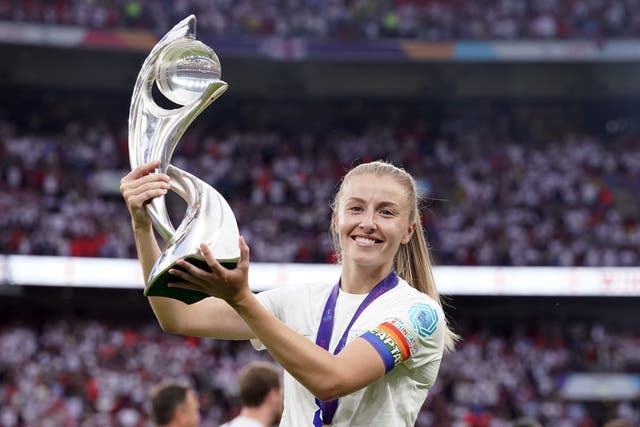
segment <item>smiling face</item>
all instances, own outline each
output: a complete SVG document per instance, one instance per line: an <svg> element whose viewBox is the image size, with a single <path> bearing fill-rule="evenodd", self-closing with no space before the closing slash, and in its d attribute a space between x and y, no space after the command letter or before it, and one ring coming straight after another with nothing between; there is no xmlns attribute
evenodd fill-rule
<svg viewBox="0 0 640 427"><path fill-rule="evenodd" d="M339 240L343 265L349 267L361 267L390 270L393 264L393 260L401 244L407 244L416 226L415 221L410 221L411 205L405 188L391 175L379 175L367 173L348 177L342 186L334 215L334 230Z"/></svg>

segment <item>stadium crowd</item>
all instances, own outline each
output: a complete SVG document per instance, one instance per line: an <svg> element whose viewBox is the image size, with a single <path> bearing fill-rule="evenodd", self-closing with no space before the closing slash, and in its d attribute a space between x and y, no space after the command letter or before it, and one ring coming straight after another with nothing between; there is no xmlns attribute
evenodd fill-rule
<svg viewBox="0 0 640 427"><path fill-rule="evenodd" d="M276 108L243 105L211 119L203 118L192 126L179 144L172 163L205 180L225 196L235 212L240 229L252 249L252 260L267 262L333 262L333 248L326 229L330 216L329 200L343 171L355 162L383 158L404 166L417 178L421 193L427 201L423 219L437 264L476 265L629 266L640 264L637 248L640 244L640 144L631 119L577 119L559 105L490 105L483 108L447 107L437 115L408 104L377 108L358 101L339 105L292 105ZM97 112L89 117L58 107L40 107L50 115L20 111L16 120L6 110L0 117L0 253L105 257L136 257L126 208L118 192L119 180L128 170L126 119L111 121ZM181 220L180 203L172 200L177 221Z"/></svg>
<svg viewBox="0 0 640 427"><path fill-rule="evenodd" d="M103 321L54 321L38 327L14 322L0 327L0 427L149 427L149 392L156 383L175 379L192 384L199 392L204 427L216 426L234 416L239 406L237 384L238 371L248 362L269 356L254 351L248 343L173 336L160 331L155 324L121 326ZM514 419L527 416L551 427L596 427L609 417L625 418L634 425L640 424L640 407L637 401L610 402L604 410L594 411L587 402L562 400L559 385L564 374L572 372L615 372L640 373L639 335L601 325L575 322L569 325L543 324L534 327L524 324L515 325L506 336L488 327L466 331L464 341L456 352L445 356L437 382L419 416L417 427L508 427Z"/></svg>
<svg viewBox="0 0 640 427"><path fill-rule="evenodd" d="M255 36L301 37L314 39L369 40L396 38L419 39L433 41L502 39L579 39L632 38L640 36L639 1L635 0L544 0L493 0L480 3L473 0L362 0L354 1L340 0L322 1L314 0L294 1L218 0L214 1L200 0L127 0L105 1L60 0L53 2L42 0L1 0L0 5L0 20L76 26L98 29L145 29L164 34L173 24L192 13L198 17L198 31L212 35L236 37Z"/></svg>

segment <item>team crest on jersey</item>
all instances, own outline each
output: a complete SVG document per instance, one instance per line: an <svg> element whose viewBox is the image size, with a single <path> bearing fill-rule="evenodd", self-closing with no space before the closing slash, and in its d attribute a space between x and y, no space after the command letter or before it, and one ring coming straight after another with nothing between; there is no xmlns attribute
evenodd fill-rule
<svg viewBox="0 0 640 427"><path fill-rule="evenodd" d="M410 307L409 312L409 318L414 329L420 337L425 338L432 335L437 328L438 321L439 319L437 311L428 304L417 304Z"/></svg>

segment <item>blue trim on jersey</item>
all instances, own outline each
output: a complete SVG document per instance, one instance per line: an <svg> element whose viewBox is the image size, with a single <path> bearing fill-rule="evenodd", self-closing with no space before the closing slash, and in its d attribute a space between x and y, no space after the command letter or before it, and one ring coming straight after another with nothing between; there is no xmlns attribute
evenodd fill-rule
<svg viewBox="0 0 640 427"><path fill-rule="evenodd" d="M368 341L375 349L379 354L382 359L385 366L385 374L395 367L393 356L385 344L381 341L379 337L370 332L366 332L359 336Z"/></svg>

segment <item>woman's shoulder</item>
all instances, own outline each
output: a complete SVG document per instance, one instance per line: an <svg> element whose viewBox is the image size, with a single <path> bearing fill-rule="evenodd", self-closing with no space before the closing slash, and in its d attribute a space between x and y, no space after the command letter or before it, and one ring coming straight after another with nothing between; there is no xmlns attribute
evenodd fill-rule
<svg viewBox="0 0 640 427"><path fill-rule="evenodd" d="M405 280L400 279L399 285L396 287L398 291L394 301L390 301L388 305L392 307L387 314L389 321L397 326L400 325L399 330L404 331L412 331L414 337L418 337L422 340L431 340L434 338L441 342L446 326L446 322L443 310L439 302L408 284Z"/></svg>
<svg viewBox="0 0 640 427"><path fill-rule="evenodd" d="M410 303L420 303L427 304L434 307L440 307L439 303L432 298L428 295L418 290L412 286L407 282L400 277L398 285L396 288L396 297L400 299L404 300Z"/></svg>
<svg viewBox="0 0 640 427"><path fill-rule="evenodd" d="M393 300L388 302L387 306L393 307L389 310L399 317L408 319L423 318L429 318L439 324L443 323L445 318L443 310L439 303L428 295L409 285L405 280L401 279L396 289L395 295L392 295Z"/></svg>

